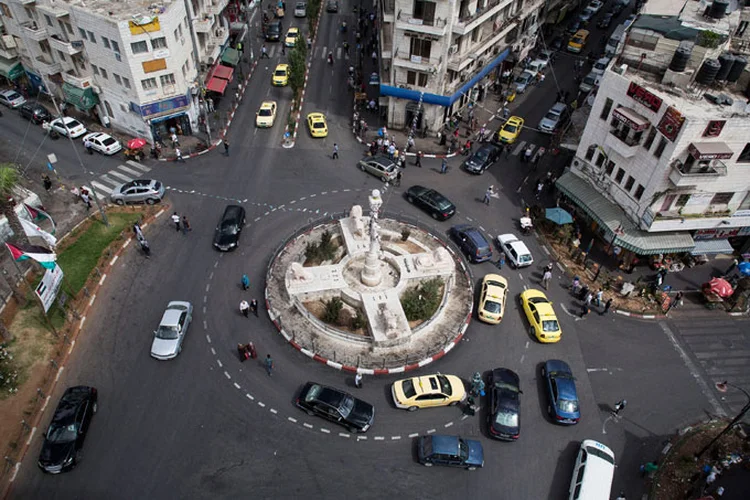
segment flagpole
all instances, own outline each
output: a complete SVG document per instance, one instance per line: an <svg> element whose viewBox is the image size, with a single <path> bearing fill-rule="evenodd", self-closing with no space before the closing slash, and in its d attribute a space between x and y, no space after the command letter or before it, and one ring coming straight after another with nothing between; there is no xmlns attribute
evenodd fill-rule
<svg viewBox="0 0 750 500"><path fill-rule="evenodd" d="M19 274L29 289L36 298L39 305L42 313L48 325L52 331L56 338L59 336L57 331L51 321L47 315L40 297L35 293L35 290L24 273L22 271L19 266L17 261L13 258L10 259L14 264Z"/></svg>

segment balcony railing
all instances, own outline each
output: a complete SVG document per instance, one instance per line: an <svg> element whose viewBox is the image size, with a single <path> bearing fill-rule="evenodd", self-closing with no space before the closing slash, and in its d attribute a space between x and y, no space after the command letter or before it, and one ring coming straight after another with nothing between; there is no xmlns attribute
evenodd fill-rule
<svg viewBox="0 0 750 500"><path fill-rule="evenodd" d="M69 41L62 38L59 35L53 34L48 39L51 47L64 53L68 55L73 55L78 53L82 51L83 47L83 41Z"/></svg>
<svg viewBox="0 0 750 500"><path fill-rule="evenodd" d="M209 33L213 24L214 24L214 19L211 17L201 19L194 19L193 24L196 32L201 33Z"/></svg>
<svg viewBox="0 0 750 500"><path fill-rule="evenodd" d="M671 164L671 171L669 175L670 181L676 186L698 185L702 179L706 179L727 176L727 166L720 160L712 160L707 163L696 163L691 166L687 166L680 160L675 159Z"/></svg>
<svg viewBox="0 0 750 500"><path fill-rule="evenodd" d="M37 41L43 40L47 38L47 32L46 28L40 26L34 21L30 21L32 22L23 23L22 26L26 35L31 39Z"/></svg>
<svg viewBox="0 0 750 500"><path fill-rule="evenodd" d="M228 4L228 0L211 0L209 4L207 1L205 8L208 14L219 15L226 8Z"/></svg>
<svg viewBox="0 0 750 500"><path fill-rule="evenodd" d="M78 88L84 89L89 87L93 85L93 78L91 75L83 76L78 76L70 72L63 72L61 74L63 81Z"/></svg>
<svg viewBox="0 0 750 500"><path fill-rule="evenodd" d="M45 75L49 75L56 74L60 72L62 68L61 63L53 61L46 56L37 56L34 61L34 69L41 72Z"/></svg>
<svg viewBox="0 0 750 500"><path fill-rule="evenodd" d="M490 0L484 7L480 9L476 9L474 13L471 13L467 7L460 11L458 21L460 23L467 24L474 20L483 14L497 5L501 3L506 2L511 3L506 0Z"/></svg>

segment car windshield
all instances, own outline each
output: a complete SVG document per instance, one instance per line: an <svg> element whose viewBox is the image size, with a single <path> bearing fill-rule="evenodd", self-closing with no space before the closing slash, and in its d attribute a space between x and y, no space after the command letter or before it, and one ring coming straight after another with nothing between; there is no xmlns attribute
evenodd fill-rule
<svg viewBox="0 0 750 500"><path fill-rule="evenodd" d="M512 392L518 392L518 387L512 384L506 382L502 380L499 379L494 381L494 387L499 389L506 390Z"/></svg>
<svg viewBox="0 0 750 500"><path fill-rule="evenodd" d="M488 280L487 283L488 286L492 286L501 288L505 288L505 284L502 283L498 281L492 280Z"/></svg>
<svg viewBox="0 0 750 500"><path fill-rule="evenodd" d="M532 304L539 304L548 303L548 299L541 297L528 297L528 302Z"/></svg>
<svg viewBox="0 0 750 500"><path fill-rule="evenodd" d="M504 126L504 130L505 132L514 133L517 131L517 126L513 124L507 124Z"/></svg>
<svg viewBox="0 0 750 500"><path fill-rule="evenodd" d="M488 300L485 304L484 306L484 310L490 313L500 313L502 308L501 302L497 301Z"/></svg>
<svg viewBox="0 0 750 500"><path fill-rule="evenodd" d="M81 126L80 122L79 122L76 120L73 119L68 121L64 124L66 124L68 128L73 128Z"/></svg>
<svg viewBox="0 0 750 500"><path fill-rule="evenodd" d="M583 83L591 86L594 85L595 81L595 77L593 76L586 76L588 77L584 78Z"/></svg>
<svg viewBox="0 0 750 500"><path fill-rule="evenodd" d="M107 138L102 140L102 144L105 146L109 146L114 144L115 143L116 143L115 139L109 137Z"/></svg>
<svg viewBox="0 0 750 500"><path fill-rule="evenodd" d="M542 323L542 330L546 332L557 332L559 329L559 325L557 321L558 320L543 320Z"/></svg>
<svg viewBox="0 0 750 500"><path fill-rule="evenodd" d="M572 43L576 44L580 44L579 45L583 43L583 37L579 37L577 36L572 39Z"/></svg>
<svg viewBox="0 0 750 500"><path fill-rule="evenodd" d="M352 410L354 406L354 398L350 396L346 396L343 400L339 408L339 411L344 418L348 417Z"/></svg>
<svg viewBox="0 0 750 500"><path fill-rule="evenodd" d="M72 424L64 426L55 425L50 427L46 436L47 440L54 443L65 443L75 441L77 434L77 429L75 424Z"/></svg>
<svg viewBox="0 0 750 500"><path fill-rule="evenodd" d="M474 153L473 158L473 159L478 161L481 162L485 161L488 157L488 152L485 150L481 149Z"/></svg>
<svg viewBox="0 0 750 500"><path fill-rule="evenodd" d="M279 69L275 71L275 76L286 76L286 70L282 69Z"/></svg>
<svg viewBox="0 0 750 500"><path fill-rule="evenodd" d="M468 459L469 455L469 448L467 444L462 440L460 440L459 443L459 454L462 461L466 461Z"/></svg>
<svg viewBox="0 0 750 500"><path fill-rule="evenodd" d="M585 448L588 453L598 457L614 465L614 460L612 456L608 454L603 451L592 446L589 446Z"/></svg>
<svg viewBox="0 0 750 500"><path fill-rule="evenodd" d="M173 339L177 339L179 335L179 330L177 326L160 325L156 333L157 338L169 340Z"/></svg>
<svg viewBox="0 0 750 500"><path fill-rule="evenodd" d="M545 115L545 119L556 121L558 118L559 116L560 115L555 112L550 111Z"/></svg>
<svg viewBox="0 0 750 500"><path fill-rule="evenodd" d="M272 112L270 108L262 108L259 112L259 116L272 116Z"/></svg>
<svg viewBox="0 0 750 500"><path fill-rule="evenodd" d="M578 401L573 400L560 399L557 403L558 408L561 412L570 413L574 413L579 411Z"/></svg>
<svg viewBox="0 0 750 500"><path fill-rule="evenodd" d="M225 234L237 234L238 230L238 228L234 221L224 221L221 225L221 232Z"/></svg>
<svg viewBox="0 0 750 500"><path fill-rule="evenodd" d="M527 81L527 75L523 74L523 75L518 76L515 81L520 84L525 84Z"/></svg>
<svg viewBox="0 0 750 500"><path fill-rule="evenodd" d="M522 263L531 262L532 260L532 259L531 255L527 254L523 254L521 255L520 255L518 260Z"/></svg>
<svg viewBox="0 0 750 500"><path fill-rule="evenodd" d="M451 385L449 381L446 377L442 375L438 375L437 377L440 384L440 388L442 393L448 395L448 396L452 395L452 389Z"/></svg>
<svg viewBox="0 0 750 500"><path fill-rule="evenodd" d="M403 381L401 386L404 394L406 398L411 398L415 396L416 395L416 391L412 379L408 379L408 380Z"/></svg>
<svg viewBox="0 0 750 500"><path fill-rule="evenodd" d="M514 411L506 409L500 409L495 415L495 423L502 426L511 427L518 427L519 417L518 413Z"/></svg>

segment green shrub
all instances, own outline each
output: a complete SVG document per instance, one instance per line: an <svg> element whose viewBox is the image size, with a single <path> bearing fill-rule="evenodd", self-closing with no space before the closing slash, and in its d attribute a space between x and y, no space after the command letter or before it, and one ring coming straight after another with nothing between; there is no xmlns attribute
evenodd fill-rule
<svg viewBox="0 0 750 500"><path fill-rule="evenodd" d="M365 329L367 326L367 320L365 316L361 310L357 309L356 316L352 319L351 326L352 330Z"/></svg>
<svg viewBox="0 0 750 500"><path fill-rule="evenodd" d="M434 278L406 291L400 299L402 307L406 316L408 321L417 321L426 320L434 315L441 303L443 282L440 278Z"/></svg>
<svg viewBox="0 0 750 500"><path fill-rule="evenodd" d="M0 344L0 390L10 394L17 392L17 387L18 371L13 361L13 356L7 349L6 344Z"/></svg>
<svg viewBox="0 0 750 500"><path fill-rule="evenodd" d="M323 321L329 324L338 324L339 316L343 307L343 301L338 297L334 297L329 300L324 302L325 306L325 310L323 316Z"/></svg>

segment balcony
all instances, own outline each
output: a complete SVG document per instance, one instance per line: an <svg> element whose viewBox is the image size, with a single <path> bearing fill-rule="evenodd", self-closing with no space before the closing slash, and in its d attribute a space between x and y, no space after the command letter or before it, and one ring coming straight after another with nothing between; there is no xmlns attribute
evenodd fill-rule
<svg viewBox="0 0 750 500"><path fill-rule="evenodd" d="M63 39L58 36L60 35L52 34L49 39L50 46L54 49L58 50L63 53L69 55L73 55L81 52L83 48L83 41L68 41Z"/></svg>
<svg viewBox="0 0 750 500"><path fill-rule="evenodd" d="M396 17L396 29L422 33L438 36L442 36L446 34L447 20L441 18L433 19L421 19L412 17L400 10Z"/></svg>
<svg viewBox="0 0 750 500"><path fill-rule="evenodd" d="M208 14L217 15L221 14L223 10L228 6L228 0L211 0L205 5L205 9Z"/></svg>
<svg viewBox="0 0 750 500"><path fill-rule="evenodd" d="M704 181L719 177L723 177L727 175L727 166L720 160L716 159L705 162L696 163L688 165L680 160L676 159L671 163L671 171L669 175L669 179L675 186L679 187L697 185Z"/></svg>
<svg viewBox="0 0 750 500"><path fill-rule="evenodd" d="M495 30L485 34L481 40L462 50L451 55L448 60L447 68L452 71L462 71L474 60L478 60L483 57L489 57L491 59L495 56L490 54L492 48L508 36L510 32L518 27L517 19L509 19L501 23L499 30ZM499 49L504 50L506 46L514 42L508 41ZM475 71L479 71L480 68Z"/></svg>
<svg viewBox="0 0 750 500"><path fill-rule="evenodd" d="M61 75L64 82L81 89L85 89L90 87L94 85L93 77L91 75L83 76L78 76L74 74L67 72L63 72Z"/></svg>
<svg viewBox="0 0 750 500"><path fill-rule="evenodd" d="M36 41L40 41L44 40L48 38L48 36L46 28L41 28L36 22L32 21L33 22L22 23L22 32L30 39Z"/></svg>
<svg viewBox="0 0 750 500"><path fill-rule="evenodd" d="M44 75L51 75L56 74L61 72L62 68L60 63L52 60L49 56L42 56L40 55L35 58L33 62L34 69L43 74Z"/></svg>
<svg viewBox="0 0 750 500"><path fill-rule="evenodd" d="M214 17L206 17L203 19L196 19L192 20L194 28L197 33L210 33L212 27L214 23Z"/></svg>
<svg viewBox="0 0 750 500"><path fill-rule="evenodd" d="M393 65L395 66L422 72L428 72L441 62L439 57L425 57L414 55L410 55L404 51L402 56L397 49L394 59L393 57Z"/></svg>
<svg viewBox="0 0 750 500"><path fill-rule="evenodd" d="M631 158L636 155L640 146L640 138L636 139L634 137L627 135L628 129L622 129L626 132L625 134L615 128L611 128L605 139L605 146L609 148L618 155L624 158Z"/></svg>
<svg viewBox="0 0 750 500"><path fill-rule="evenodd" d="M490 0L486 6L482 10L472 13L467 12L459 14L458 22L453 24L452 32L457 35L464 35L472 31L478 26L514 2L514 0ZM517 13L510 17L520 17L521 13Z"/></svg>
<svg viewBox="0 0 750 500"><path fill-rule="evenodd" d="M382 17L383 15L382 23L394 23L395 4L395 0L384 0L380 2L382 9Z"/></svg>
<svg viewBox="0 0 750 500"><path fill-rule="evenodd" d="M214 45L224 45L227 41L229 37L229 31L224 27L219 26L212 31L209 38L209 44Z"/></svg>

